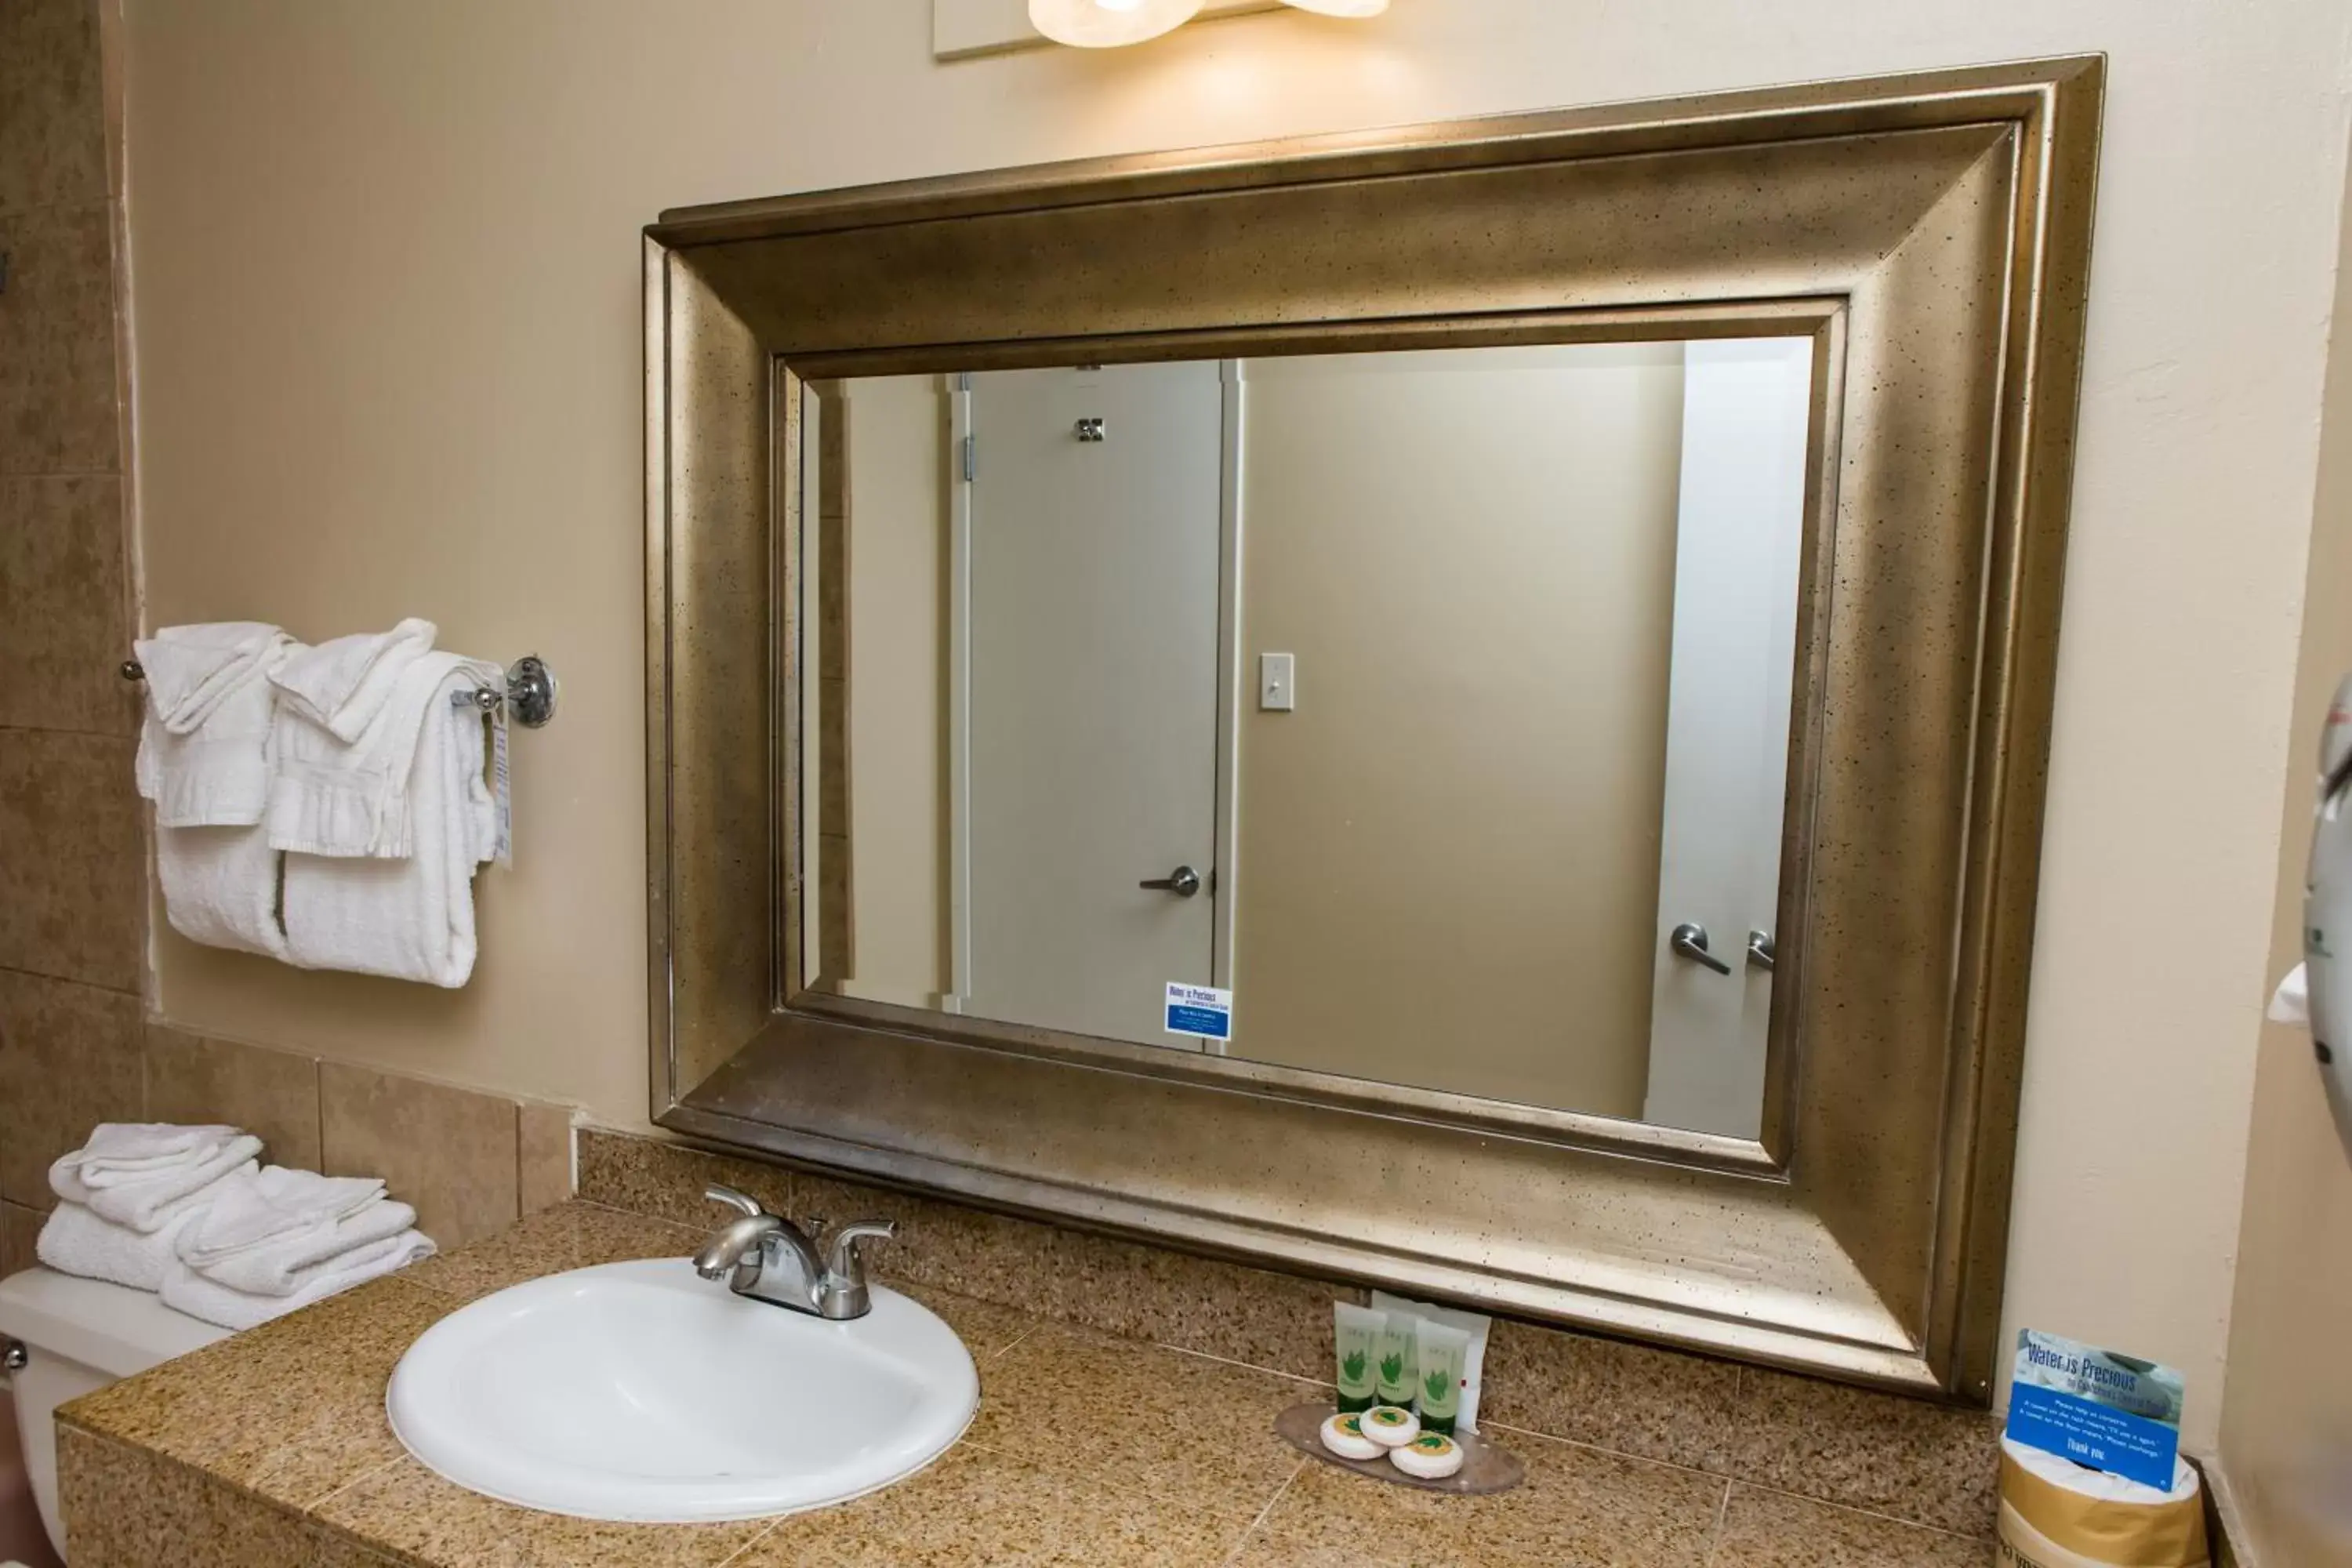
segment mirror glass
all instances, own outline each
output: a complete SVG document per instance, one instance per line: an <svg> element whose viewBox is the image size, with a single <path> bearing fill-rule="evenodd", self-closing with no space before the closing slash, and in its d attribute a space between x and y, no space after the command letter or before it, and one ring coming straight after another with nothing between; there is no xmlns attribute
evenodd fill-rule
<svg viewBox="0 0 2352 1568"><path fill-rule="evenodd" d="M1792 338L1447 348L813 381L802 426L802 964L816 992L1731 1137L1757 1137L1762 1108L1797 647L1813 342Z"/></svg>

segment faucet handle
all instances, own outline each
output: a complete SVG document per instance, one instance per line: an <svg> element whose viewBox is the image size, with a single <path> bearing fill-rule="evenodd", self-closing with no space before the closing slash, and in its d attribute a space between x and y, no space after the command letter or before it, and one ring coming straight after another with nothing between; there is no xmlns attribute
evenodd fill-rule
<svg viewBox="0 0 2352 1568"><path fill-rule="evenodd" d="M864 1282L862 1262L856 1245L864 1239L892 1239L895 1236L895 1221L862 1221L845 1225L831 1237L827 1257L827 1271L832 1275L862 1286Z"/></svg>
<svg viewBox="0 0 2352 1568"><path fill-rule="evenodd" d="M759 1201L733 1188L719 1184L706 1185L705 1194L707 1199L733 1207L744 1216L756 1218L769 1214Z"/></svg>

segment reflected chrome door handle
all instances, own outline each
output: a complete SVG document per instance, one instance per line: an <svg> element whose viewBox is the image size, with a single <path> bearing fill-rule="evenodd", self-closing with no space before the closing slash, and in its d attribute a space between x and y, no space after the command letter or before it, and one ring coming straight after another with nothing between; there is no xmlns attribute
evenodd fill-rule
<svg viewBox="0 0 2352 1568"><path fill-rule="evenodd" d="M1180 897L1190 899L1201 890L1202 879L1198 872L1190 866L1180 865L1169 877L1142 880L1138 884L1140 889L1172 892Z"/></svg>
<svg viewBox="0 0 2352 1568"><path fill-rule="evenodd" d="M1694 961L1720 974L1728 975L1731 972L1729 966L1708 952L1708 936L1705 927L1695 923L1685 922L1674 927L1669 939L1670 949L1679 956Z"/></svg>
<svg viewBox="0 0 2352 1568"><path fill-rule="evenodd" d="M1746 947L1747 961L1749 966L1768 971L1774 970L1776 952L1774 938L1765 931L1750 929Z"/></svg>

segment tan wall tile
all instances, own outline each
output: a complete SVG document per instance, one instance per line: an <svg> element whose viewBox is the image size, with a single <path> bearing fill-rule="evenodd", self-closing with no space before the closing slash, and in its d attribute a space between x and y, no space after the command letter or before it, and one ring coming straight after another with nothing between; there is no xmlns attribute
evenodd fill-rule
<svg viewBox="0 0 2352 1568"><path fill-rule="evenodd" d="M127 739L21 730L0 730L0 965L133 994L142 986L145 945L146 867L142 812L131 775L134 744Z"/></svg>
<svg viewBox="0 0 2352 1568"><path fill-rule="evenodd" d="M97 9L90 0L14 0L0 8L0 215L41 206L102 202L109 195Z"/></svg>
<svg viewBox="0 0 2352 1568"><path fill-rule="evenodd" d="M521 1213L527 1216L569 1200L573 1195L572 1112L566 1108L525 1103L518 1108L519 1165L518 1186Z"/></svg>
<svg viewBox="0 0 2352 1568"><path fill-rule="evenodd" d="M38 1234L47 1216L40 1211L13 1203L0 1202L0 1277L10 1275L30 1267L37 1261L36 1249Z"/></svg>
<svg viewBox="0 0 2352 1568"><path fill-rule="evenodd" d="M417 1208L420 1228L444 1248L454 1248L510 1225L520 1216L518 1115L513 1100L342 1064L320 1063L323 1170L330 1174L383 1175L394 1195Z"/></svg>
<svg viewBox="0 0 2352 1568"><path fill-rule="evenodd" d="M186 1123L227 1122L264 1140L266 1162L307 1171L320 1168L321 1142L318 1064L310 1057L236 1042L201 1037L159 1023L150 1023L145 1033L146 1115L151 1121Z"/></svg>
<svg viewBox="0 0 2352 1568"><path fill-rule="evenodd" d="M53 1202L46 1176L56 1158L80 1145L98 1121L141 1120L143 1103L141 1061L142 1005L138 997L8 971L0 971L0 1198L46 1212Z"/></svg>
<svg viewBox="0 0 2352 1568"><path fill-rule="evenodd" d="M0 472L17 474L113 472L121 462L120 404L116 374L111 214L104 204L80 207L51 207L0 218L0 249L10 256L8 288L0 293Z"/></svg>
<svg viewBox="0 0 2352 1568"><path fill-rule="evenodd" d="M122 482L110 475L0 479L0 725L135 735L141 712L138 689L117 673L131 642L126 610Z"/></svg>

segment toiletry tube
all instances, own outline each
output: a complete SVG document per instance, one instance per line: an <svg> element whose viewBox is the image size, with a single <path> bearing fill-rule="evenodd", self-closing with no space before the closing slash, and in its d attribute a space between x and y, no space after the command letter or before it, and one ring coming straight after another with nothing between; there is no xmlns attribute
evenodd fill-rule
<svg viewBox="0 0 2352 1568"><path fill-rule="evenodd" d="M1390 1310L1378 1314L1384 1320L1378 1348L1374 1390L1377 1404L1409 1408L1412 1407L1417 1383L1416 1331L1420 1321L1410 1311Z"/></svg>
<svg viewBox="0 0 2352 1568"><path fill-rule="evenodd" d="M1374 1404L1374 1363L1387 1321L1387 1314L1348 1302L1335 1302L1336 1405L1341 1414L1369 1410Z"/></svg>
<svg viewBox="0 0 2352 1568"><path fill-rule="evenodd" d="M1483 1366L1492 1320L1479 1313L1427 1304L1376 1289L1370 1298L1373 1309L1384 1311L1404 1311L1424 1321L1442 1323L1470 1334L1470 1348L1463 1372L1457 1432L1476 1432L1483 1377Z"/></svg>
<svg viewBox="0 0 2352 1568"><path fill-rule="evenodd" d="M1418 1326L1419 1381L1417 1405L1423 1431L1450 1435L1455 1429L1460 1413L1464 1370L1470 1345L1469 1333L1442 1323L1424 1321Z"/></svg>
<svg viewBox="0 0 2352 1568"><path fill-rule="evenodd" d="M2166 1492L2122 1478L2084 1468L2051 1454L2003 1438L1998 1531L2001 1563L2032 1563L2043 1568L2206 1568L2210 1558L2198 1473L2185 1459L2176 1461L2174 1486Z"/></svg>

